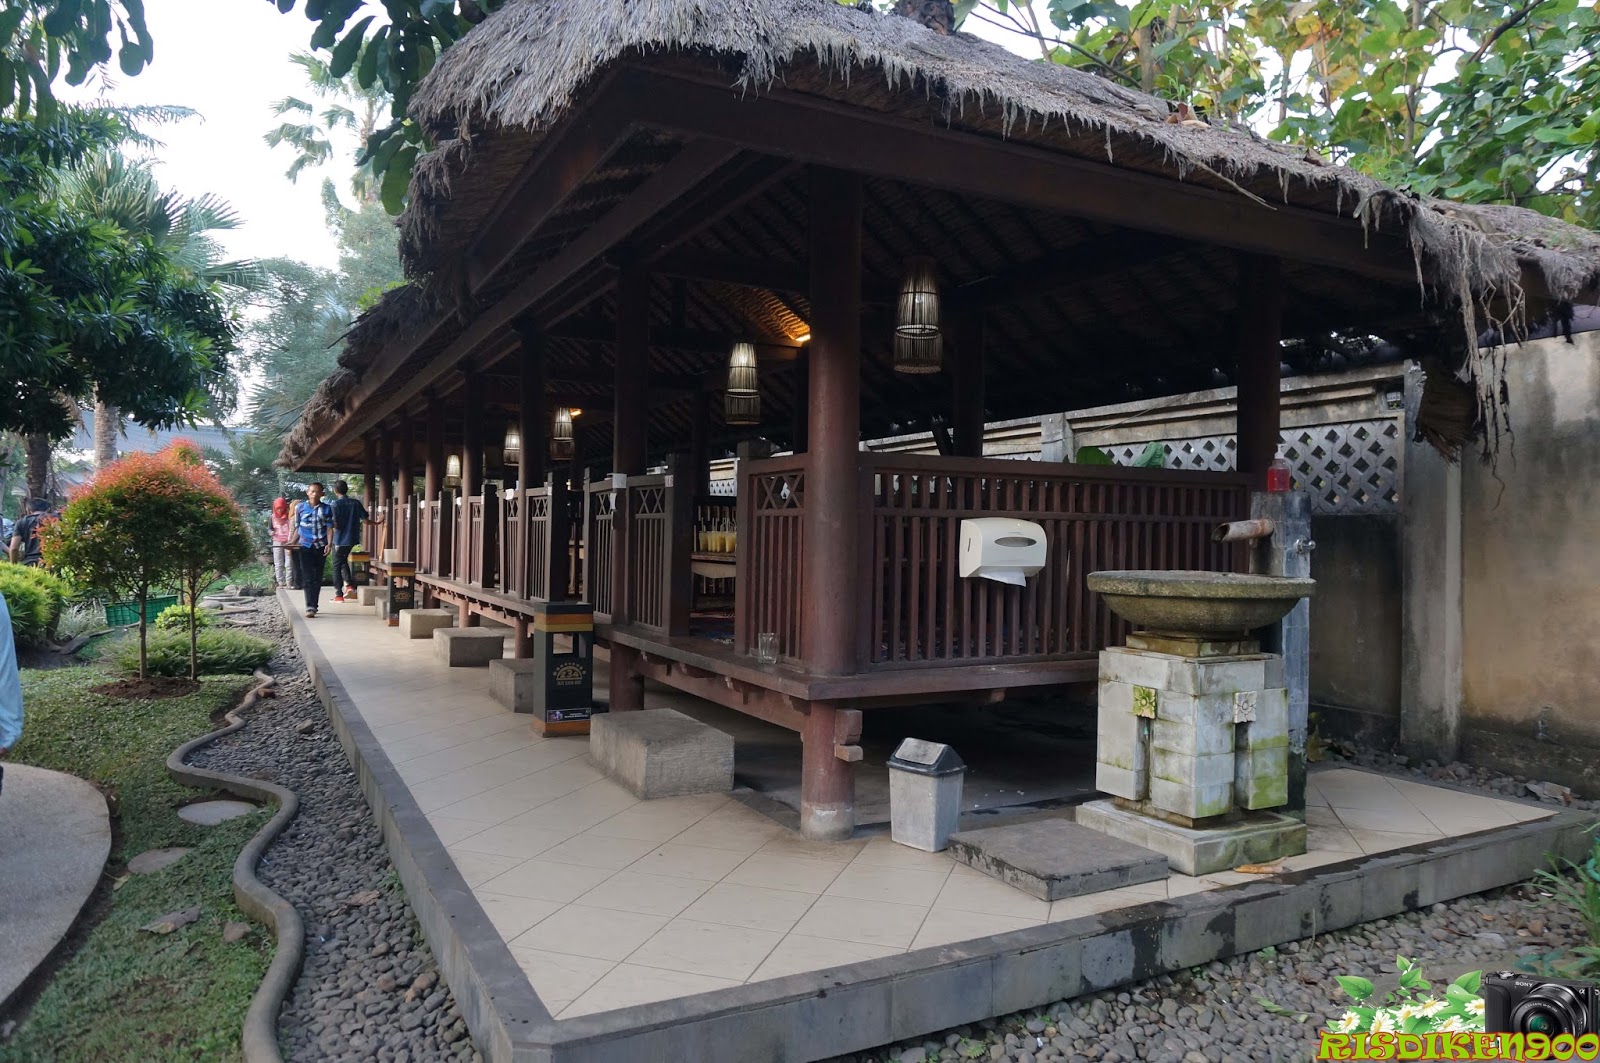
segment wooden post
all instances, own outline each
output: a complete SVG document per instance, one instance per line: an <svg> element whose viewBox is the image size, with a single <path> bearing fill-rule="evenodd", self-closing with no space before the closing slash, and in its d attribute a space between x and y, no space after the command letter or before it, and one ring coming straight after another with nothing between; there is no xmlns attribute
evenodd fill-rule
<svg viewBox="0 0 1600 1063"><path fill-rule="evenodd" d="M482 492L483 446L483 401L481 376L474 368L467 368L464 372L463 403L463 440L460 496L463 500L457 519L458 526L455 573L455 578L462 582L468 581L471 563L467 546L471 541L470 506L465 501Z"/></svg>
<svg viewBox="0 0 1600 1063"><path fill-rule="evenodd" d="M396 523L399 532L397 544L403 560L415 562L415 516L411 511L414 470L414 454L415 438L413 417L403 407L400 412L399 451L397 462L397 485L396 508L405 519L405 523Z"/></svg>
<svg viewBox="0 0 1600 1063"><path fill-rule="evenodd" d="M688 636L693 588L691 555L694 548L694 518L695 504L694 481L686 454L669 455L666 497L667 531L667 563L664 571L667 633L673 636Z"/></svg>
<svg viewBox="0 0 1600 1063"><path fill-rule="evenodd" d="M984 357L983 349L984 331L982 319L974 310L958 310L952 315L949 337L953 348L950 380L952 391L952 419L954 454L959 457L982 457L985 431Z"/></svg>
<svg viewBox="0 0 1600 1063"><path fill-rule="evenodd" d="M808 433L809 463L806 494L803 596L804 662L811 671L831 675L851 675L858 669L858 581L861 282L862 181L858 175L818 168L809 171L811 341L809 355ZM834 755L841 731L853 717L859 734L859 714L833 705L814 704L805 729L801 799L801 833L816 840L848 839L854 829L854 779L850 763Z"/></svg>
<svg viewBox="0 0 1600 1063"><path fill-rule="evenodd" d="M518 469L516 500L520 521L517 541L509 545L517 560L508 575L514 575L517 584L510 592L521 599L528 596L530 566L546 564L546 558L530 558L531 522L526 493L545 482L548 422L545 399L545 347L541 333L529 323L521 323L518 328L521 349L520 355L518 425L521 447Z"/></svg>
<svg viewBox="0 0 1600 1063"><path fill-rule="evenodd" d="M426 400L424 419L424 467L423 506L419 511L419 524L429 520L432 507L440 501L444 468L443 417L442 403L436 393L430 390ZM440 540L446 516L441 505L439 525L431 531L429 538L429 556L417 559L423 571L435 575L444 575L441 563L443 553Z"/></svg>
<svg viewBox="0 0 1600 1063"><path fill-rule="evenodd" d="M1264 488L1268 466L1276 455L1280 441L1281 337L1283 286L1281 263L1277 258L1245 255L1239 256L1237 327L1238 360L1236 469L1252 475L1256 489Z"/></svg>
<svg viewBox="0 0 1600 1063"><path fill-rule="evenodd" d="M797 354L792 372L794 381L794 405L791 432L793 453L798 454L806 453L808 448L809 388L809 352L803 346Z"/></svg>
<svg viewBox="0 0 1600 1063"><path fill-rule="evenodd" d="M695 394L692 404L692 429L688 474L691 480L690 491L692 498L697 500L709 494L709 445L711 406L711 396L709 392L702 390Z"/></svg>
<svg viewBox="0 0 1600 1063"><path fill-rule="evenodd" d="M377 449L376 440L369 434L363 438L362 476L363 480L363 505L370 517L374 514L376 505ZM370 523L363 531L363 545L367 547L369 554L375 554L381 560L377 542L368 540L373 527Z"/></svg>
<svg viewBox="0 0 1600 1063"><path fill-rule="evenodd" d="M384 511L384 521L379 539L379 549L375 560L384 560L383 550L393 546L395 539L395 528L396 524L393 501L393 448L392 437L387 426L380 426L378 446L379 506Z"/></svg>
<svg viewBox="0 0 1600 1063"><path fill-rule="evenodd" d="M642 475L646 468L648 403L647 378L649 367L649 273L641 264L627 261L618 278L614 386L615 404L612 472L630 476ZM624 486L613 517L612 540L612 569L613 625L626 625L632 618L632 596L628 578L633 541L629 490ZM637 651L613 642L609 665L610 710L629 711L643 709L643 681Z"/></svg>

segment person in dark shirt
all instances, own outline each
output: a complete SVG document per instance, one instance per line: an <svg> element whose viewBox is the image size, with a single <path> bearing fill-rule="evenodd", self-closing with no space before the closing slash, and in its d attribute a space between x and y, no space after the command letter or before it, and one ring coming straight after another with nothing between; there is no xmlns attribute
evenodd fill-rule
<svg viewBox="0 0 1600 1063"><path fill-rule="evenodd" d="M369 518L362 501L348 496L349 484L341 478L334 483L333 518L333 539L335 603L356 597L353 569L348 560L352 550L362 542L364 527Z"/></svg>
<svg viewBox="0 0 1600 1063"><path fill-rule="evenodd" d="M49 516L49 502L37 497L30 502L30 512L15 523L9 546L10 560L29 566L39 566L43 565L39 528Z"/></svg>

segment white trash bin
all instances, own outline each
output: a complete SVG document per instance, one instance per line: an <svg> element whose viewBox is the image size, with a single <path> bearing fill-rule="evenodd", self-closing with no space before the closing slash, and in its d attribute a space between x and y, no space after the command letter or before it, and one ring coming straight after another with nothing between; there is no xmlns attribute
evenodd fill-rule
<svg viewBox="0 0 1600 1063"><path fill-rule="evenodd" d="M949 836L957 830L960 816L965 764L949 745L906 738L889 759L891 837L894 842L928 852L938 852L947 848Z"/></svg>

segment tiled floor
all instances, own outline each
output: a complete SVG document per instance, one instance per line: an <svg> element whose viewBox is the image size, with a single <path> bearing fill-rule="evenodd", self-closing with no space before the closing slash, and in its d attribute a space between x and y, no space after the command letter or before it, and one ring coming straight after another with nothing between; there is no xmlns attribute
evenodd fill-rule
<svg viewBox="0 0 1600 1063"><path fill-rule="evenodd" d="M365 609L329 604L311 624L313 635L551 1014L567 1018L999 933L1247 880L1236 871L1143 885L1052 903L1037 900L937 854L921 853L880 838L837 844L808 843L729 797L703 796L639 802L588 763L586 738L541 738L487 694L487 669L448 669L435 661L430 642L406 640ZM1540 809L1352 770L1314 772L1309 783L1309 853L1287 861L1291 871L1547 816Z"/></svg>

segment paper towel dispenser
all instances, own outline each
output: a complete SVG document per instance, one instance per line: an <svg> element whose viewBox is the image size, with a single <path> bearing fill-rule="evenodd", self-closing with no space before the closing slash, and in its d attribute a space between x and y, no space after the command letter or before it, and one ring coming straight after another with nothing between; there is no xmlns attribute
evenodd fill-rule
<svg viewBox="0 0 1600 1063"><path fill-rule="evenodd" d="M961 522L960 531L959 573L962 578L985 578L1016 586L1024 585L1027 578L1041 572L1046 560L1048 547L1044 530L1039 524L1015 518L994 517L966 519Z"/></svg>

